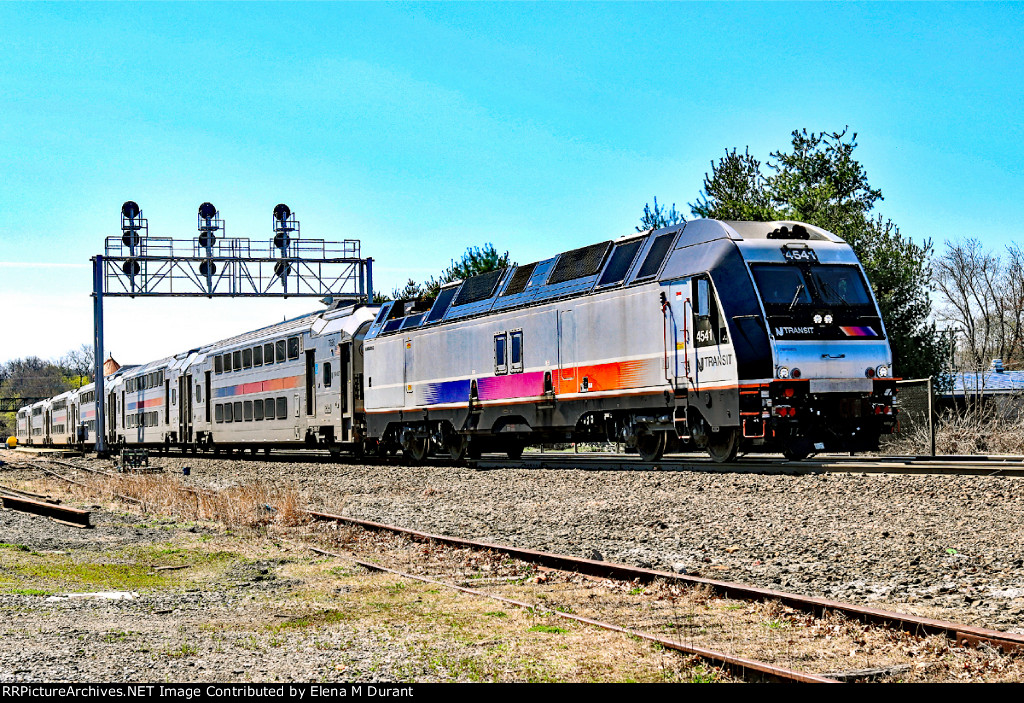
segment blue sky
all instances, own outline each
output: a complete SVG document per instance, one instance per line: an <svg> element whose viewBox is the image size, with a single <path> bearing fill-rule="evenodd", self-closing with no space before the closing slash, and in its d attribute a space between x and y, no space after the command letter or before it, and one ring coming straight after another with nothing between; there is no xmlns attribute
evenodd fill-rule
<svg viewBox="0 0 1024 703"><path fill-rule="evenodd" d="M269 239L271 209L287 202L300 218L304 235L331 240L358 237L375 263L375 284L384 290L435 274L470 246L490 242L522 263L631 231L652 196L681 207L696 200L710 162L735 145L760 157L788 145L792 129L857 131L858 157L885 198L878 209L918 241L979 237L993 248L1024 238L1016 212L1024 200L1024 51L1024 3L860 3L428 4L329 3L45 4L1 3L0 22L0 301L7 323L0 331L0 360L32 354L51 358L92 339L89 257L102 251L104 237L118 234L120 204L128 198L140 202L154 236L192 237L200 202L216 203L232 235ZM107 347L121 362L140 362L281 319L318 305L300 301L175 301L107 301Z"/></svg>

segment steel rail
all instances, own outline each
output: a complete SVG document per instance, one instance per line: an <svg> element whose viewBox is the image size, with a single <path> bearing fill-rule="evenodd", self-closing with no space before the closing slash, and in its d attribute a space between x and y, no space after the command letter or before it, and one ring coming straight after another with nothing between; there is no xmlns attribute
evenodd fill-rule
<svg viewBox="0 0 1024 703"><path fill-rule="evenodd" d="M90 523L90 512L82 510L5 494L0 494L0 502L4 508L49 517L60 522L86 528L93 527Z"/></svg>
<svg viewBox="0 0 1024 703"><path fill-rule="evenodd" d="M546 608L542 605L532 604L443 581L399 571L377 564L334 553L315 547L310 547L311 551L328 556L349 560L367 569L387 573L433 585L437 585L471 595L492 599L519 608L541 610L547 614L635 637L680 652L696 656L710 663L724 667L746 680L812 683L840 683L835 679L776 666L768 663L734 656L706 648L685 645L677 641L583 616ZM754 672L755 676L751 677L748 672Z"/></svg>
<svg viewBox="0 0 1024 703"><path fill-rule="evenodd" d="M909 458L903 459L866 457L816 460L793 462L772 458L744 459L728 463L716 463L709 459L669 457L657 462L644 462L639 459L616 455L593 455L575 454L563 455L535 454L518 459L483 458L469 461L467 465L477 470L528 469L615 471L635 470L685 471L728 474L741 473L780 475L799 475L829 473L857 473L913 475L1024 476L1024 462L987 460L967 462L958 460Z"/></svg>
<svg viewBox="0 0 1024 703"><path fill-rule="evenodd" d="M795 609L817 615L829 612L837 612L864 622L890 627L919 635L939 634L960 644L976 646L983 643L1006 652L1024 652L1024 635L911 615L816 597L762 588L748 585L576 557L429 533L317 511L304 511L314 519L340 522L373 530L402 534L419 541L431 541L455 547L494 552L560 570L622 580L647 582L662 579L691 586L707 586L717 594L742 600L761 601L776 600Z"/></svg>
<svg viewBox="0 0 1024 703"><path fill-rule="evenodd" d="M460 463L476 470L525 469L616 471L688 471L726 474L745 473L768 475L801 475L827 473L851 473L909 475L946 475L1024 477L1024 457L991 455L901 456L831 456L795 462L772 456L755 455L727 463L718 463L699 455L670 455L657 462L645 462L634 456L614 453L591 453L571 454L532 452L519 459L513 460L492 455ZM403 465L407 463L401 455L384 457L373 456L331 455L328 449L275 449L273 454L252 453L241 447L226 448L221 454L180 454L198 459L244 459L248 461L303 462L318 460L361 465ZM54 461L53 455L70 458L83 455L76 451L52 450L36 453L37 458ZM450 466L454 464L451 460L435 457L420 463L424 465ZM162 456L177 456L166 451Z"/></svg>

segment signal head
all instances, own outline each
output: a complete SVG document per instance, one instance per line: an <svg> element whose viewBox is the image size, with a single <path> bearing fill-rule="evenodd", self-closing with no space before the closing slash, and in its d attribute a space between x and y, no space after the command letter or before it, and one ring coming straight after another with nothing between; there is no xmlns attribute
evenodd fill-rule
<svg viewBox="0 0 1024 703"><path fill-rule="evenodd" d="M217 211L216 207L209 202L204 202L199 208L199 215L204 219L211 219L216 216Z"/></svg>
<svg viewBox="0 0 1024 703"><path fill-rule="evenodd" d="M121 212L124 217L130 220L134 220L140 213L140 208L136 202L130 200L125 202L122 206Z"/></svg>
<svg viewBox="0 0 1024 703"><path fill-rule="evenodd" d="M290 208L285 204L282 203L275 206L273 213L274 218L279 222L285 222L290 217L291 213Z"/></svg>

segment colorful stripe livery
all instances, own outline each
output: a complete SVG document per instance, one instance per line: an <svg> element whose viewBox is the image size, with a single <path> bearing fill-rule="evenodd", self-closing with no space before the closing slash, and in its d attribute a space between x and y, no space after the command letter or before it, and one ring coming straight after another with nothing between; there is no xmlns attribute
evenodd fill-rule
<svg viewBox="0 0 1024 703"><path fill-rule="evenodd" d="M531 372L482 378L478 380L478 396L481 401L538 396L544 393L544 372Z"/></svg>
<svg viewBox="0 0 1024 703"><path fill-rule="evenodd" d="M467 403L469 399L471 383L470 379L459 380L434 383L428 383L421 385L422 399L421 404L431 405L453 403Z"/></svg>
<svg viewBox="0 0 1024 703"><path fill-rule="evenodd" d="M662 378L661 371L662 359L653 358L551 370L553 389L556 393L579 393L583 379L587 378L587 391L594 392L636 388L659 383ZM479 401L490 401L541 396L544 392L544 371L539 371L477 378ZM418 405L437 405L469 402L471 378L421 384L416 387Z"/></svg>
<svg viewBox="0 0 1024 703"><path fill-rule="evenodd" d="M126 410L128 411L153 407L157 407L163 403L163 397L161 396L138 402L133 401L127 403Z"/></svg>
<svg viewBox="0 0 1024 703"><path fill-rule="evenodd" d="M213 397L218 398L233 397L233 396L290 389L300 387L302 376L293 376L223 387L213 389Z"/></svg>
<svg viewBox="0 0 1024 703"><path fill-rule="evenodd" d="M659 383L663 378L660 372L663 360L656 359L640 359L563 369L557 372L555 383L557 393L576 393L580 391L584 378L587 378L587 390L593 392L617 390L636 388Z"/></svg>
<svg viewBox="0 0 1024 703"><path fill-rule="evenodd" d="M875 332L872 327L846 326L841 326L840 328L848 337L874 337L878 335Z"/></svg>

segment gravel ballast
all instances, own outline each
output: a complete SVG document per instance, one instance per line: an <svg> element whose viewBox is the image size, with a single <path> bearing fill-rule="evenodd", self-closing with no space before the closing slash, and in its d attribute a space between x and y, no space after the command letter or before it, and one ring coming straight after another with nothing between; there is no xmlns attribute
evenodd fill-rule
<svg viewBox="0 0 1024 703"><path fill-rule="evenodd" d="M193 485L219 487L256 480L295 484L310 505L331 512L431 532L686 573L852 602L1015 632L1024 632L1024 551L1020 523L1024 505L1024 478L831 474L797 476L660 471L614 471L515 469L477 471L466 467L375 465L226 460L171 456L155 460L172 473L190 465L192 476L182 479Z"/></svg>

